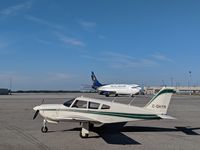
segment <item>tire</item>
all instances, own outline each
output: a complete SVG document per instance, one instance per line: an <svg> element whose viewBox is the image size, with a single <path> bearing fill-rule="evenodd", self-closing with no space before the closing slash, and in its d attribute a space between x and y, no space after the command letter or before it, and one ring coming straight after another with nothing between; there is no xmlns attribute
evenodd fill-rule
<svg viewBox="0 0 200 150"><path fill-rule="evenodd" d="M41 130L42 133L47 133L48 132L48 128L45 126L46 127L42 127Z"/></svg>
<svg viewBox="0 0 200 150"><path fill-rule="evenodd" d="M109 97L109 94L104 95L107 97Z"/></svg>

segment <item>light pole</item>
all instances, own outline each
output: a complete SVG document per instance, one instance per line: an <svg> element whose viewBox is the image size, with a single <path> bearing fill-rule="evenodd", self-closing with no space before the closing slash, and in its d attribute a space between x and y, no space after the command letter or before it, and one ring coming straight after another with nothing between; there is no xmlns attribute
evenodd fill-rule
<svg viewBox="0 0 200 150"><path fill-rule="evenodd" d="M10 77L10 96L12 93L12 77Z"/></svg>
<svg viewBox="0 0 200 150"><path fill-rule="evenodd" d="M189 71L189 79L188 86L192 86L190 85L191 83L191 75L192 71Z"/></svg>
<svg viewBox="0 0 200 150"><path fill-rule="evenodd" d="M169 78L171 79L171 87L173 87L173 77Z"/></svg>
<svg viewBox="0 0 200 150"><path fill-rule="evenodd" d="M164 88L165 84L164 80L162 80L162 81L162 85Z"/></svg>
<svg viewBox="0 0 200 150"><path fill-rule="evenodd" d="M189 81L188 85L189 83L190 95L192 94L191 88L191 84L190 86L191 82L190 84L191 80L191 73L193 72L189 71Z"/></svg>

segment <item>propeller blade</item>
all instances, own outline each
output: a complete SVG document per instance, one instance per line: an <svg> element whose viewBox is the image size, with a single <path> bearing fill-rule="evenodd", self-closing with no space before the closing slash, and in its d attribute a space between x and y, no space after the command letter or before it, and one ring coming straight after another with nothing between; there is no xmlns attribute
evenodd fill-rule
<svg viewBox="0 0 200 150"><path fill-rule="evenodd" d="M33 120L36 118L39 112L39 110L37 110L34 115L33 118Z"/></svg>

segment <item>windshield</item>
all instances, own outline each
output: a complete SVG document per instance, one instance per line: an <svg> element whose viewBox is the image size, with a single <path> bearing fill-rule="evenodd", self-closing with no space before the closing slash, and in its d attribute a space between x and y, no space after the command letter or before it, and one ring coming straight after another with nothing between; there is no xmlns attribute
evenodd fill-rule
<svg viewBox="0 0 200 150"><path fill-rule="evenodd" d="M71 107L70 106L75 99L74 97L73 99L66 101L63 105L67 107Z"/></svg>

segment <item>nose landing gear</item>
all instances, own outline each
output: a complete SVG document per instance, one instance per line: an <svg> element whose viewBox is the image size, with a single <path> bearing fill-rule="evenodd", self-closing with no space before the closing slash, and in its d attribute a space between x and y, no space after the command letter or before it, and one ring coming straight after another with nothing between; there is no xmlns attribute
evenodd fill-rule
<svg viewBox="0 0 200 150"><path fill-rule="evenodd" d="M47 133L48 132L48 128L45 126L46 127L42 127L41 130L42 133Z"/></svg>
<svg viewBox="0 0 200 150"><path fill-rule="evenodd" d="M46 126L47 121L44 119L43 121L43 125L41 129L42 134L43 133L47 133L48 132L48 128Z"/></svg>

